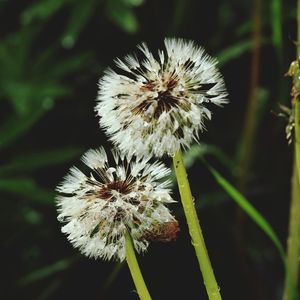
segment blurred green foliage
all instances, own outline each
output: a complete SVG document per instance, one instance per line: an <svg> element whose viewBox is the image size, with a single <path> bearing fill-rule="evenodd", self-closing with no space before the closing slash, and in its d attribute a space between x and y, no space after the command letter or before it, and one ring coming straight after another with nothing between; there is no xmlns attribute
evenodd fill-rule
<svg viewBox="0 0 300 300"><path fill-rule="evenodd" d="M60 231L55 209L55 187L73 163L79 164L79 157L86 149L100 145L111 146L99 129L93 109L97 91L97 81L103 70L117 56L123 56L138 43L145 41L152 47L161 46L164 36L175 36L193 39L218 58L230 96L230 104L221 110L214 108L215 115L208 125L208 132L204 132L201 145L194 145L186 154L185 160L189 170L192 187L199 213L203 216L208 245L225 299L239 299L242 291L245 299L279 299L283 280L283 269L274 249L251 222L246 227L248 253L256 253L255 259L249 255L247 271L239 265L232 236L235 225L233 215L234 207L229 199L233 198L269 236L279 248L285 242L290 181L291 152L284 139L284 122L275 118L270 112L278 101L288 103L288 83L282 78L294 54L295 4L291 1L274 0L264 3L263 32L261 69L261 79L259 85L259 110L257 114L257 139L253 149L255 159L249 179L249 194L246 199L229 183L238 179L240 172L236 155L240 142L241 126L249 93L249 75L252 46L252 1L214 1L178 0L174 1L118 0L41 0L16 2L0 0L0 17L4 25L0 29L0 183L2 240L4 261L2 266L7 272L7 281L3 287L3 299L96 299L135 298L125 293L133 288L130 278L120 265L90 261L76 254ZM180 221L182 231L176 244L151 247L151 255L141 258L155 299L178 298L181 292L191 300L194 296L191 292L199 289L198 270L177 259L179 251L189 255L181 207L176 204L174 210ZM218 187L209 172L201 162L204 157L221 172L212 171L223 191ZM179 278L186 275L171 276L179 271L190 275L189 284L184 286ZM254 271L253 282L246 282L242 274L250 270ZM266 284L262 289L255 280L255 276ZM165 290L159 288L163 279ZM266 219L274 226L273 230ZM219 236L218 242L213 236Z"/></svg>

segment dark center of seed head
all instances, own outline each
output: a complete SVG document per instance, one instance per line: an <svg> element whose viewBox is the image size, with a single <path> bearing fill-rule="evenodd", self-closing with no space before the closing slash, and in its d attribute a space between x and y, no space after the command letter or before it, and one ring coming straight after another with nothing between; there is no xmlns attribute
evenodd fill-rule
<svg viewBox="0 0 300 300"><path fill-rule="evenodd" d="M112 181L114 182L110 182L101 188L99 192L99 196L103 199L108 199L106 200L114 201L113 192L111 191L116 191L120 193L121 194L125 194L123 195L130 193L132 190L132 188L128 182L124 181Z"/></svg>
<svg viewBox="0 0 300 300"><path fill-rule="evenodd" d="M156 103L153 115L154 119L158 119L161 114L165 111L166 112L170 111L172 107L178 105L179 100L176 96L172 95L173 90L176 86L178 82L176 79L172 78L168 80L165 86L165 89L157 91L157 86L154 81L149 81L142 86L141 89L142 92L150 91L155 92L156 90L158 95L154 98L149 98L141 103L136 107L134 108L133 112L136 114L145 112L152 105L154 100Z"/></svg>

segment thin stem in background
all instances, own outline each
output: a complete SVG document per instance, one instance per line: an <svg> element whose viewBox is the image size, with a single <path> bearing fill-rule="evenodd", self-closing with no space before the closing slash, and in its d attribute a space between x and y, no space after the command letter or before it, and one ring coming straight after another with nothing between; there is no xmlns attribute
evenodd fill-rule
<svg viewBox="0 0 300 300"><path fill-rule="evenodd" d="M247 106L244 127L242 132L241 141L239 152L240 168L241 172L238 185L239 190L243 193L245 192L247 180L252 159L253 151L254 140L256 135L257 124L258 100L257 102L258 94L259 79L260 65L261 47L262 35L262 0L254 0L253 17L252 49L252 55L250 76L249 99Z"/></svg>
<svg viewBox="0 0 300 300"><path fill-rule="evenodd" d="M177 180L182 203L188 226L193 245L195 249L196 255L199 263L207 293L210 300L220 300L222 299L220 294L219 287L216 280L211 264L205 244L197 213L195 208L194 201L191 191L187 175L182 156L182 152L179 150L173 158L173 162Z"/></svg>
<svg viewBox="0 0 300 300"><path fill-rule="evenodd" d="M252 23L252 53L250 69L250 74L249 97L247 105L244 126L242 132L237 158L239 166L240 174L237 183L237 187L241 194L247 195L247 185L249 177L251 173L251 166L256 144L255 139L257 133L259 118L259 103L258 98L260 74L261 53L262 35L262 15L263 5L262 0L253 0ZM264 299L268 297L263 281L258 273L253 269L252 265L248 260L245 250L245 243L244 225L246 221L245 214L239 207L237 207L235 217L234 232L235 246L240 273L244 280L246 289L251 293L251 297L258 299Z"/></svg>
<svg viewBox="0 0 300 300"><path fill-rule="evenodd" d="M129 232L127 232L125 236L126 257L126 260L132 276L135 285L137 290L137 292L141 300L151 300L151 298L141 272L136 258L133 242Z"/></svg>

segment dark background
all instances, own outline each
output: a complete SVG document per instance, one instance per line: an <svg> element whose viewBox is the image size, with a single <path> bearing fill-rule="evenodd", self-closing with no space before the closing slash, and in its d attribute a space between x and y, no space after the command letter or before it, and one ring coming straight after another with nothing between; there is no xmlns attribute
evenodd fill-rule
<svg viewBox="0 0 300 300"><path fill-rule="evenodd" d="M288 146L285 137L285 120L277 117L271 111L279 112L278 103L289 106L291 79L283 77L295 55L296 25L295 2L288 0L256 1L138 0L59 0L25 1L1 0L0 5L0 189L1 209L0 213L1 231L1 299L138 299L127 266L120 266L114 262L94 261L79 255L60 231L55 205L55 187L73 164L80 165L79 158L87 149L103 145L107 150L111 147L99 126L94 111L98 80L107 66L112 64L113 59L134 51L137 44L144 40L152 50L163 47L164 37L180 37L193 40L206 48L208 53L218 58L229 94L230 103L223 108L212 107L213 117L202 137L202 147L207 146L205 158L231 182L239 188L270 223L285 247L287 237L292 161L292 146ZM211 260L224 300L281 299L284 280L284 269L277 250L269 239L248 216L244 214L215 181L201 160L195 159L188 171ZM179 203L171 206L182 228L175 243L152 243L147 253L138 259L153 299L206 299L205 290ZM251 142L246 145L248 154L240 150L244 142L245 119L252 88L257 90L258 107L252 118L256 126ZM253 71L253 53L256 49L260 55L258 63L259 72L251 85ZM249 167L240 167L243 155L248 156ZM253 38L259 39L259 48L254 47ZM174 198L179 200L177 189L174 184ZM171 159L165 157L165 163L171 166ZM254 28L259 28L253 37Z"/></svg>

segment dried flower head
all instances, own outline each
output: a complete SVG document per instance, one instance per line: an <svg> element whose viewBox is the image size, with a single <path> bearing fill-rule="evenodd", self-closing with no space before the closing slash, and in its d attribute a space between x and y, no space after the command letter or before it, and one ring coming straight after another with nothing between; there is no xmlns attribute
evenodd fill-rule
<svg viewBox="0 0 300 300"><path fill-rule="evenodd" d="M109 259L113 257L123 260L125 256L125 234L128 229L132 237L135 248L138 252L145 251L148 245L149 238L168 241L175 238L174 229L178 224L165 205L167 203L173 202L168 187L169 181L158 182L169 173L169 169L159 162L150 164L146 158L133 160L130 156L122 155L115 151L113 154L116 166L112 167L108 166L108 159L104 149L95 150L89 150L82 158L83 162L92 170L88 177L76 167L72 167L62 183L56 189L62 194L57 197L58 210L59 214L58 219L65 224L62 228L62 232L66 233L73 246L79 248L82 253L90 257ZM169 231L169 237L165 234Z"/></svg>
<svg viewBox="0 0 300 300"><path fill-rule="evenodd" d="M110 138L121 150L131 154L153 154L159 157L167 153L171 155L180 149L189 147L193 140L198 141L200 131L204 129L204 119L211 119L211 113L207 107L208 102L218 105L226 103L227 94L223 79L216 66L216 61L205 53L203 48L196 46L193 42L180 39L165 39L165 51L158 51L158 57L154 58L144 43L138 46L145 58L139 59L134 55L127 55L123 61L117 58L116 63L118 69L117 73L109 68L99 83L98 103L95 110L100 117L100 126L105 129Z"/></svg>

